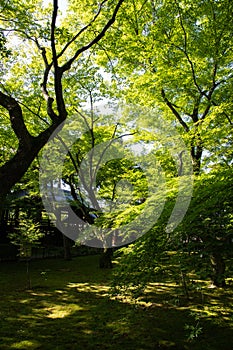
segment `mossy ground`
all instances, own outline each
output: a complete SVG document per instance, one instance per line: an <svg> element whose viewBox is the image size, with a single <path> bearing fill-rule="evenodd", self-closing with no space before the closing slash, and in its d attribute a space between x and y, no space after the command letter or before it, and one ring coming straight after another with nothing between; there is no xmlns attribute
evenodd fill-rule
<svg viewBox="0 0 233 350"><path fill-rule="evenodd" d="M31 289L27 285L26 267L24 262L0 264L0 350L33 349L50 350L86 350L93 349L131 350L158 349L217 350L233 350L233 289L229 287L225 290L210 289L204 282L201 289L192 294L188 300L177 285L167 282L150 284L143 298L136 302L128 298L111 298L108 293L112 272L108 270L102 270L98 268L98 256L74 258L71 262L58 259L35 261L31 262Z"/></svg>

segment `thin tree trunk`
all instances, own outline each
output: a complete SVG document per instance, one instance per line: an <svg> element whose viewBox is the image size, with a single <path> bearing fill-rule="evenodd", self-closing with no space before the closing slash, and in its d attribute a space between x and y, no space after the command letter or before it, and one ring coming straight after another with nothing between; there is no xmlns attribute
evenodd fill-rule
<svg viewBox="0 0 233 350"><path fill-rule="evenodd" d="M220 253L218 252L213 252L210 257L213 275L212 273L212 282L214 286L219 287L224 287L226 286L225 277L225 263Z"/></svg>
<svg viewBox="0 0 233 350"><path fill-rule="evenodd" d="M100 257L99 263L99 267L102 268L112 268L112 262L113 252L113 248L104 248L104 249Z"/></svg>
<svg viewBox="0 0 233 350"><path fill-rule="evenodd" d="M71 248L71 244L70 239L63 234L63 241L64 255L64 259L66 260L70 260L72 259Z"/></svg>
<svg viewBox="0 0 233 350"><path fill-rule="evenodd" d="M27 288L30 289L31 289L31 283L30 268L30 262L29 258L27 258L26 262L26 266L27 282Z"/></svg>
<svg viewBox="0 0 233 350"><path fill-rule="evenodd" d="M2 222L2 217L4 210L5 196L1 196L0 194L0 222Z"/></svg>

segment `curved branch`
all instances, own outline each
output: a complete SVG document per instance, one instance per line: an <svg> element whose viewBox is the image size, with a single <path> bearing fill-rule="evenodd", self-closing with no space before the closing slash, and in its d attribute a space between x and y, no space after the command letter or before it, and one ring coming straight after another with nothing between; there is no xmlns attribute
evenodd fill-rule
<svg viewBox="0 0 233 350"><path fill-rule="evenodd" d="M184 34L184 49L182 49L182 50L186 57L188 62L190 65L192 73L194 84L198 90L201 95L203 95L203 92L199 85L197 81L194 65L192 61L189 56L187 48L187 34L183 23L182 16L179 5L176 0L175 1L175 2L177 6L179 16L179 20L181 27L182 30Z"/></svg>
<svg viewBox="0 0 233 350"><path fill-rule="evenodd" d="M164 89L162 89L161 92L161 94L165 102L169 108L172 112L183 127L187 133L188 131L189 133L189 128L188 126L177 111L171 102L167 99Z"/></svg>
<svg viewBox="0 0 233 350"><path fill-rule="evenodd" d="M108 141L107 144L101 153L98 161L94 171L94 174L93 178L96 178L98 172L100 167L100 165L102 161L104 156L109 148L110 148L114 141L115 141L124 137L131 136L137 133L138 132L128 133L124 134L117 137L115 137L115 135L117 128L119 124L117 124L114 129L113 134L111 140Z"/></svg>
<svg viewBox="0 0 233 350"><path fill-rule="evenodd" d="M65 52L70 45L85 31L95 22L101 12L101 10L103 6L107 0L103 0L99 5L99 6L98 10L96 14L90 22L85 26L68 42L57 56L57 58L60 58Z"/></svg>
<svg viewBox="0 0 233 350"><path fill-rule="evenodd" d="M59 117L58 116L54 111L52 106L53 104L54 99L51 97L50 97L47 89L47 85L49 73L52 67L53 63L52 61L49 65L46 53L46 49L43 47L41 47L37 39L35 39L35 42L38 48L41 52L42 56L45 66L45 68L43 80L41 84L41 87L44 98L46 100L47 104L47 112L52 121L54 121L58 120Z"/></svg>
<svg viewBox="0 0 233 350"><path fill-rule="evenodd" d="M89 44L85 45L76 51L76 52L71 59L66 62L62 67L62 73L70 69L70 68L73 63L77 58L80 54L86 51L93 46L93 45L98 43L105 35L107 31L112 25L115 21L118 11L124 0L119 0L116 6L112 16L110 19L99 34L92 40Z"/></svg>

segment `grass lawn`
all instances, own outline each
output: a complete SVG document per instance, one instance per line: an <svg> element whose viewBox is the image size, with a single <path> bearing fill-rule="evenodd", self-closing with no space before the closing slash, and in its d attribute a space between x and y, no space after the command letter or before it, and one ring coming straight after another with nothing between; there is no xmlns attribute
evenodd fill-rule
<svg viewBox="0 0 233 350"><path fill-rule="evenodd" d="M137 302L124 298L119 299L110 298L108 291L111 278L111 271L98 269L98 256L77 257L71 261L56 259L35 261L31 262L31 277L32 287L27 289L26 263L0 263L0 350L26 349L57 350L85 349L140 350L147 349L228 350L233 350L233 291L230 287L225 290L208 289L204 284L202 290L187 301L182 295L179 287L171 283L158 283L150 285L144 298Z"/></svg>

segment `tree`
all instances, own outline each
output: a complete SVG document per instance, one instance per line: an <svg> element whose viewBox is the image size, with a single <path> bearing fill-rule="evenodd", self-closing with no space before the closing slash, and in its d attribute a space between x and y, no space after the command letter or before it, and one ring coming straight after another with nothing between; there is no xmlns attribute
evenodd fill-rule
<svg viewBox="0 0 233 350"><path fill-rule="evenodd" d="M143 183L143 171L135 166L134 162L126 157L131 153L123 150L124 138L132 136L131 132L124 132L124 126L118 123L114 125L107 125L112 118L112 124L117 120L115 115L102 115L98 113L77 110L78 118L82 119L85 126L84 132L79 131L80 135L72 145L71 134L77 133L76 124L71 122L68 128L64 127L56 141L46 147L43 156L44 162L40 163L43 170L41 179L45 187L49 185L49 191L52 195L47 197L50 212L55 214L56 225L61 225L70 234L74 230L72 238L88 245L103 247L103 255L101 259L101 267L111 267L112 246L118 243L113 232L116 227L114 220L115 212L122 212L124 208L133 205L146 194ZM56 188L52 189L52 179L60 182L58 178L62 171L62 182L69 188L72 200L63 204L56 202ZM62 208L67 211L67 219L62 222L60 213ZM131 195L128 188L134 186L134 196L129 203ZM101 232L101 228L110 231L105 234ZM52 152L53 156L50 165L49 156ZM76 220L72 213L73 212L80 220ZM88 225L94 225L93 229ZM88 232L89 228L94 232ZM60 148L64 148L62 153ZM127 145L131 143L126 141Z"/></svg>
<svg viewBox="0 0 233 350"><path fill-rule="evenodd" d="M232 252L233 238L232 193L233 189L232 182L232 168L219 167L208 174L203 174L196 179L191 204L181 224L169 236L166 230L166 224L175 202L174 179L171 180L171 189L169 199L166 203L162 214L157 222L151 230L139 240L130 246L119 251L119 260L114 274L113 285L114 293L132 292L135 297L140 295L149 282L153 282L168 278L180 284L186 296L189 297L189 289L196 285L189 282L189 278L193 279L194 272L199 280L205 280L210 279L215 287L226 287L226 278L231 276Z"/></svg>
<svg viewBox="0 0 233 350"><path fill-rule="evenodd" d="M180 242L184 242L189 251L195 251L197 256L196 258L200 260L200 270L203 270L201 262L209 259L211 264L212 270L210 274L213 284L218 287L224 287L226 284L225 280L226 274L225 258L232 259L232 253L233 232L232 227L233 223L232 206L233 187L232 178L232 169L219 167L216 170L204 175L200 176L196 181L193 198L189 210L178 231L181 238Z"/></svg>
<svg viewBox="0 0 233 350"><path fill-rule="evenodd" d="M4 54L5 37L7 33L14 33L13 37L9 35L9 44L13 52L10 58L5 57L3 61L4 66L0 95L1 119L8 121L7 129L12 136L16 144L12 153L9 149L6 159L1 157L0 178L0 199L1 203L14 184L16 184L27 170L34 159L53 133L66 119L69 112L69 99L70 89L66 92L64 88L65 74L72 74L72 68L81 56L88 52L103 38L107 31L111 27L124 0L114 1L104 1L97 6L89 7L88 16L81 16L67 28L62 22L59 23L58 1L54 0L52 8L43 9L42 1L35 1L29 3L25 2L11 1L1 5L1 13L0 17L1 31L5 36L1 38L1 50ZM73 6L73 13L78 8ZM42 79L40 85L38 79ZM2 151L6 152L4 146ZM76 6L81 5L76 2Z"/></svg>
<svg viewBox="0 0 233 350"><path fill-rule="evenodd" d="M38 223L35 224L33 221L24 215L23 214L19 221L19 227L18 227L16 232L14 233L9 234L9 237L14 245L18 246L19 250L19 257L24 260L26 261L27 284L27 286L30 290L31 286L30 265L31 252L32 248L32 247L36 246L41 243L38 241L43 237L43 233L40 232Z"/></svg>
<svg viewBox="0 0 233 350"><path fill-rule="evenodd" d="M158 121L171 120L185 142L192 158L193 168L195 175L207 172L219 165L230 170L232 163L232 53L233 44L231 31L233 7L231 1L188 1L158 1L133 1L124 15L118 18L118 31L113 33L108 33L106 40L101 45L103 51L108 53L108 57L100 55L97 62L107 65L108 72L112 73L112 89L126 102L153 107L157 112L150 120L141 118L137 124L138 129L146 124L151 126ZM162 242L168 238L164 227L164 220L170 216L163 214L161 220L151 231L151 237L135 244L135 248L129 254L128 262L133 264L133 260L139 251L143 251L143 272L151 265L155 268L155 262L146 265L149 242L156 253L156 247L151 243L154 239L153 234L159 235ZM211 180L207 175L200 180L195 178L197 182L195 196L199 200L193 199L191 208L194 212L199 213L198 201L202 202L197 192L203 193L203 187ZM222 279L224 267L220 257L206 251L208 258L212 255L213 268L219 271ZM215 250L216 239L207 234L200 227L200 239L206 239L206 243ZM170 178L176 176L169 157L163 157L163 164L168 164L167 168L170 173ZM209 201L207 207L200 205L204 216L214 209ZM209 224L213 235L214 228L215 214L210 217ZM174 196L171 190L170 203L166 203L165 208L174 204ZM207 186L208 196L213 199L212 192L215 188ZM224 237L226 232L223 225L219 223L219 229ZM172 247L166 249L178 249L175 240L171 240ZM200 218L195 221L205 228L205 224ZM215 275L215 284L224 284L224 280L217 282ZM220 178L216 177L216 189ZM228 180L226 180L224 193L226 191ZM182 152L179 158L182 164ZM229 228L233 225L229 221ZM216 258L219 262L219 267Z"/></svg>
<svg viewBox="0 0 233 350"><path fill-rule="evenodd" d="M233 7L231 1L227 0L221 1L188 1L154 1L133 1L124 15L118 18L119 25L117 32L109 33L104 44L104 50L108 52L108 58L102 54L98 61L105 64L109 60L108 69L113 75L113 89L120 88L119 95L126 99L126 101L154 107L158 110L158 118L162 117L172 119L189 148L193 163L194 173L198 174L211 159L215 162L222 162L222 154L230 153L232 142L232 66L232 50L233 46L232 35ZM231 158L225 161L229 162Z"/></svg>

